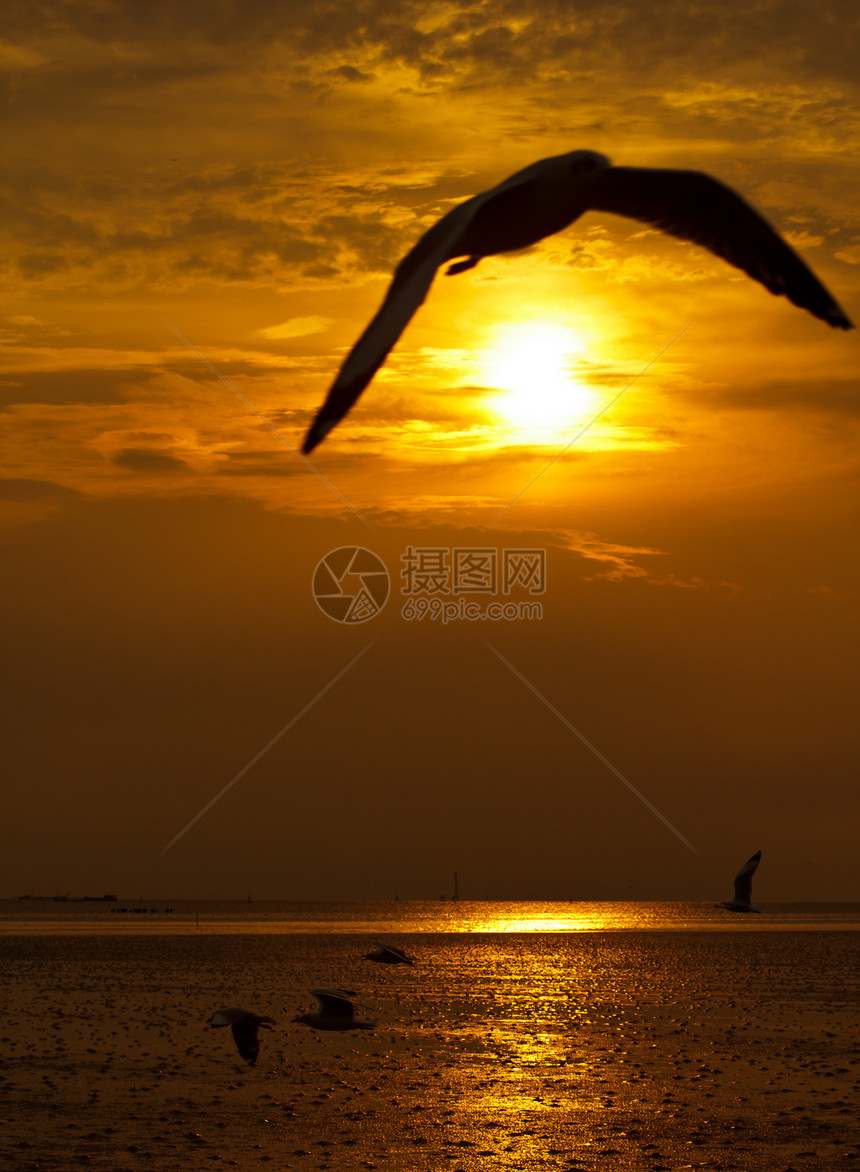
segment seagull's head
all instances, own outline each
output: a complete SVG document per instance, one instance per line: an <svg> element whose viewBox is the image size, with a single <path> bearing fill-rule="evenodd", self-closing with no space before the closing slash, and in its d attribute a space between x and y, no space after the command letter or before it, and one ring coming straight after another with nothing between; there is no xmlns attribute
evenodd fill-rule
<svg viewBox="0 0 860 1172"><path fill-rule="evenodd" d="M568 154L567 158L572 174L578 178L584 180L594 176L611 166L610 159L597 152L586 150L578 150Z"/></svg>

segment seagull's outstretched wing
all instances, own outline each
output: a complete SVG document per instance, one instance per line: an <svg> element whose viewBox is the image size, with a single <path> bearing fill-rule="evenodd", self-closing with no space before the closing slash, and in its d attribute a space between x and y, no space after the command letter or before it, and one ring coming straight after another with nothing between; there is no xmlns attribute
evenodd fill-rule
<svg viewBox="0 0 860 1172"><path fill-rule="evenodd" d="M376 952L366 954L366 958L389 963L398 963L410 965L414 964L413 960L402 951L393 946L382 943L375 943Z"/></svg>
<svg viewBox="0 0 860 1172"><path fill-rule="evenodd" d="M734 902L740 904L747 904L751 903L752 887L752 878L759 864L761 857L760 849L745 863L734 879Z"/></svg>
<svg viewBox="0 0 860 1172"><path fill-rule="evenodd" d="M414 964L413 960L400 950L393 946L381 943L377 943L374 952L366 954L366 958L382 963L393 964L405 964L411 966Z"/></svg>
<svg viewBox="0 0 860 1172"><path fill-rule="evenodd" d="M310 990L319 1003L323 1014L333 1017L354 1018L354 1005L344 991L338 990Z"/></svg>
<svg viewBox="0 0 860 1172"><path fill-rule="evenodd" d="M261 1025L270 1028L275 1022L271 1017L261 1016L241 1008L231 1008L213 1012L209 1024L214 1027L230 1025L232 1034L240 1055L252 1065L255 1063L260 1050L259 1029Z"/></svg>
<svg viewBox="0 0 860 1172"><path fill-rule="evenodd" d="M259 1035L259 1019L254 1014L248 1014L243 1018L233 1023L231 1028L232 1034L240 1056L252 1065L256 1062L260 1050Z"/></svg>
<svg viewBox="0 0 860 1172"><path fill-rule="evenodd" d="M355 1015L355 1010L351 998L355 996L354 992L343 990L324 990L316 989L311 991L321 1007L319 1011L298 1015L293 1021L306 1024L313 1029L342 1031L356 1029L373 1029L377 1023L369 1020L360 1020Z"/></svg>
<svg viewBox="0 0 860 1172"><path fill-rule="evenodd" d="M592 209L611 212L648 223L671 235L705 247L765 286L771 293L784 295L793 303L836 328L851 329L854 324L802 260L761 215L730 188L704 173L683 170L612 167L602 172L588 196Z"/></svg>
<svg viewBox="0 0 860 1172"><path fill-rule="evenodd" d="M229 1008L214 1012L209 1020L210 1026L223 1026L230 1025L244 1017L250 1015L248 1010L237 1008Z"/></svg>
<svg viewBox="0 0 860 1172"><path fill-rule="evenodd" d="M382 305L349 354L305 438L302 451L308 455L347 413L367 386L426 297L439 267L449 259L466 254L459 244L478 211L502 189L508 190L509 180L498 187L475 196L452 209L427 231L398 265ZM450 269L457 272L474 266L477 260L471 259Z"/></svg>

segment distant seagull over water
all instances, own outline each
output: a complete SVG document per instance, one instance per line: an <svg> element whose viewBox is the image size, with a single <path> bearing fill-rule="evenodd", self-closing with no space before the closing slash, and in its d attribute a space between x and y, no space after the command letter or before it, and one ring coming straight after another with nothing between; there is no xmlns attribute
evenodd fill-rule
<svg viewBox="0 0 860 1172"><path fill-rule="evenodd" d="M213 1027L231 1026L233 1037L241 1057L247 1060L253 1066L257 1059L260 1047L259 1038L259 1027L270 1028L276 1022L271 1017L261 1016L243 1009L231 1008L215 1012L208 1023Z"/></svg>
<svg viewBox="0 0 860 1172"><path fill-rule="evenodd" d="M734 912L761 912L761 907L751 904L752 877L758 867L761 857L760 849L745 863L734 879L734 899L729 902L724 902L714 906Z"/></svg>
<svg viewBox="0 0 860 1172"><path fill-rule="evenodd" d="M375 951L366 954L366 958L376 962L387 964L400 964L413 965L414 961L403 952L393 946L377 943L375 946Z"/></svg>
<svg viewBox="0 0 860 1172"><path fill-rule="evenodd" d="M614 167L605 156L585 149L541 160L511 176L497 186L456 206L431 227L398 265L383 304L347 358L304 440L303 451L309 454L354 405L425 298L439 267L457 257L467 257L447 268L448 276L471 269L487 256L524 249L570 225L588 210L609 212L639 220L676 237L703 246L764 285L772 293L782 295L835 328L850 330L852 322L808 267L775 230L732 189L704 173L684 170Z"/></svg>
<svg viewBox="0 0 860 1172"><path fill-rule="evenodd" d="M355 994L339 990L311 990L312 994L319 1002L320 1010L303 1014L292 1019L295 1022L307 1024L313 1029L328 1030L372 1029L378 1024L374 1021L357 1019L354 1014L354 1005L349 998Z"/></svg>

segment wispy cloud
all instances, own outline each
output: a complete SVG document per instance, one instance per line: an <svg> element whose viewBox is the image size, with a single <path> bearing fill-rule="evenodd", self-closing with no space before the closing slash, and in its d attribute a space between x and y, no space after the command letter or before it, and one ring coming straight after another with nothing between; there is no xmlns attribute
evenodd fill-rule
<svg viewBox="0 0 860 1172"><path fill-rule="evenodd" d="M259 335L267 339L274 340L303 337L322 332L334 323L332 319L316 315L305 317L294 318L279 324L262 328L257 331Z"/></svg>

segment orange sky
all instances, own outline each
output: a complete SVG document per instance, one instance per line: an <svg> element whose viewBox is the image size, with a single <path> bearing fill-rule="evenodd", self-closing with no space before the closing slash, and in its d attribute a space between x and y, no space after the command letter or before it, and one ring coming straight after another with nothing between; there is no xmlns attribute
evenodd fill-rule
<svg viewBox="0 0 860 1172"><path fill-rule="evenodd" d="M623 220L593 213L524 255L493 258L459 277L441 277L377 379L306 467L294 451L348 349L376 309L396 260L447 209L540 157L587 147L623 164L704 169L739 189L784 233L855 321L860 316L855 11L849 4L583 5L534 2L444 4L350 3L136 4L12 4L0 58L7 94L4 141L3 510L11 794L4 807L0 894L111 891L186 896L437 897L459 870L463 894L481 898L725 898L738 865L760 847L759 899L857 899L858 335L834 331L706 253ZM409 549L545 550L542 617L442 621L403 618L402 558ZM336 624L315 605L310 586L318 561L340 546L364 546L384 560L393 584L385 609L363 624ZM165 855L161 849L372 641L372 646ZM572 724L667 821L662 820L569 730Z"/></svg>

